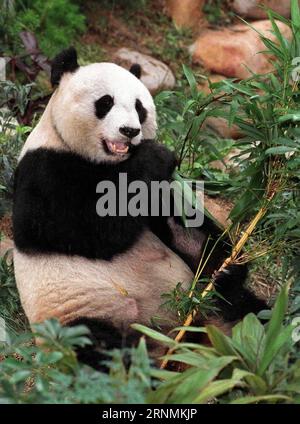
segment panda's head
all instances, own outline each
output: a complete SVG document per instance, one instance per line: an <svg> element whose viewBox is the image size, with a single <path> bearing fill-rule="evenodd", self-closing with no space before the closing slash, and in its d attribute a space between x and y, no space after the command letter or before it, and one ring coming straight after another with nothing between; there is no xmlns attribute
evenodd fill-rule
<svg viewBox="0 0 300 424"><path fill-rule="evenodd" d="M128 158L133 148L140 143L142 139L154 139L156 132L156 114L153 99L147 88L139 81L140 71L139 65L133 65L130 72L119 66L111 63L97 63L85 66L78 66L76 50L71 48L59 54L54 60L52 66L51 79L52 85L57 87L51 102L51 117L54 128L62 141L70 150L96 162L107 161L119 162Z"/></svg>

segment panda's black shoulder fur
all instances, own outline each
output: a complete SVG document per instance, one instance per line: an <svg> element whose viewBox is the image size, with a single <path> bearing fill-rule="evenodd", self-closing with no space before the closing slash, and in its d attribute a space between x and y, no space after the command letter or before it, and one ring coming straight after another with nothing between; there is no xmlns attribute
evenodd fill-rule
<svg viewBox="0 0 300 424"><path fill-rule="evenodd" d="M118 187L119 173L127 173L128 184L134 180L141 180L146 182L166 180L170 179L176 163L173 153L159 144L149 140L142 143L133 150L129 159L118 164L104 163L98 164L91 162L76 154L68 152L57 151L41 148L27 152L18 165L15 176L13 219L14 238L16 246L22 251L52 252L83 256L89 258L110 259L115 255L123 252L130 248L138 239L148 225L148 217L114 216L99 217L96 212L96 204L99 196L96 192L96 186L101 181L111 181Z"/></svg>

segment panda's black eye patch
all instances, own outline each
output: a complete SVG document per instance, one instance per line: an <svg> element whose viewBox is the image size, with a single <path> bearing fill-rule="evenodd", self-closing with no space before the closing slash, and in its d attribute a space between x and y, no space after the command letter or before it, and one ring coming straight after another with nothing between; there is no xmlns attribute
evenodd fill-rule
<svg viewBox="0 0 300 424"><path fill-rule="evenodd" d="M95 104L96 116L100 119L104 118L109 111L110 111L114 104L114 102L113 98L109 95L105 95L103 96L95 102Z"/></svg>
<svg viewBox="0 0 300 424"><path fill-rule="evenodd" d="M135 105L136 110L138 114L140 123L143 124L145 121L147 117L147 111L143 106L142 102L138 99L137 98Z"/></svg>

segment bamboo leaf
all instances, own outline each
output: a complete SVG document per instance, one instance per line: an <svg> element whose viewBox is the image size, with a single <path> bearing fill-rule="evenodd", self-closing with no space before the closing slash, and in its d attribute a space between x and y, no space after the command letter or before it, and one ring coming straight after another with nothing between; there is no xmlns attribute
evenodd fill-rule
<svg viewBox="0 0 300 424"><path fill-rule="evenodd" d="M192 96L193 98L197 98L198 93L196 80L193 73L190 68L183 64L183 70L184 74L187 79L189 85L191 89Z"/></svg>
<svg viewBox="0 0 300 424"><path fill-rule="evenodd" d="M290 397L282 395L266 395L262 396L246 396L235 400L229 403L232 404L250 404L263 402L266 403L275 403L280 400L285 401L291 402L292 400Z"/></svg>
<svg viewBox="0 0 300 424"><path fill-rule="evenodd" d="M153 339L158 341L169 346L174 346L177 344L173 339L168 337L157 331L143 325L139 324L132 324L131 326L133 329L138 331Z"/></svg>
<svg viewBox="0 0 300 424"><path fill-rule="evenodd" d="M266 334L265 342L265 346L261 361L258 368L258 375L262 376L280 349L286 342L290 336L291 329L288 327L282 332L282 327L285 314L287 310L288 302L288 293L289 289L287 284L285 287L283 287L277 299L273 310L271 319L268 324Z"/></svg>
<svg viewBox="0 0 300 424"><path fill-rule="evenodd" d="M237 356L237 352L235 349L231 339L225 335L219 329L214 326L209 325L205 328L207 328L207 333L210 340L213 346L220 354L224 355L228 355Z"/></svg>

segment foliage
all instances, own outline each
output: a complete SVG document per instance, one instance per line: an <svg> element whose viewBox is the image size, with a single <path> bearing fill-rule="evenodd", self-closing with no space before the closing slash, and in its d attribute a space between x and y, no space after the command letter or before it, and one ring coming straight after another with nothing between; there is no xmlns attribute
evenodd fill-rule
<svg viewBox="0 0 300 424"><path fill-rule="evenodd" d="M172 311L176 311L181 320L184 321L190 312L194 311L201 311L201 314L204 318L213 313L217 314L218 308L214 305L217 296L221 296L217 292L213 290L204 298L201 297L201 294L208 281L206 281L204 285L199 283L197 280L197 286L193 291L193 295L189 297L190 289L187 290L183 289L182 284L178 283L174 289L170 292L162 295L162 298L164 302L161 306ZM203 279L200 281L204 282Z"/></svg>
<svg viewBox="0 0 300 424"><path fill-rule="evenodd" d="M1 81L0 84L0 144L0 197L1 201L0 208L0 217L4 214L10 205L9 201L12 197L13 185L13 175L19 153L27 135L31 131L31 127L19 125L16 117L22 117L25 113L29 101L29 97L31 89L31 84L23 85L15 84L10 81Z"/></svg>
<svg viewBox="0 0 300 424"><path fill-rule="evenodd" d="M232 149L232 141L221 139L214 132L207 128L203 131L199 131L208 117L215 117L224 116L225 112L219 109L219 105L217 105L213 94L206 96L202 91L198 91L195 77L189 68L183 65L183 70L186 78L189 84L189 88L185 89L184 87L175 92L166 91L157 95L155 99L158 111L160 131L158 137L166 144L175 150L180 162L180 169L183 174L196 179L203 176L203 174L208 173L207 168L210 162L217 160L221 160ZM210 169L211 176L215 174Z"/></svg>
<svg viewBox="0 0 300 424"><path fill-rule="evenodd" d="M299 253L299 215L298 211L299 161L299 100L298 73L294 58L300 56L300 16L297 2L293 2L291 26L293 34L292 41L284 39L274 18L287 22L284 18L269 12L276 43L259 34L270 56L275 59L274 64L275 71L265 75L254 74L248 79L241 81L230 79L210 84L211 93L207 96L198 91L196 79L191 70L184 66L184 72L189 85L188 89L174 92L161 93L156 99L162 126L160 137L176 151L180 159L180 170L183 175L196 178L204 178L207 187L212 191L234 198L235 206L231 213L231 220L237 225L253 216L264 203L266 199L272 197L272 203L268 205L269 212L262 223L265 238L271 241L272 249L282 252L283 257L289 261ZM203 128L208 117L221 118L228 120L229 126L236 125L244 136L234 144L240 151L236 156L236 160L239 165L239 171L219 176L209 168L209 163L217 158L222 160L225 152L220 149L216 137Z"/></svg>
<svg viewBox="0 0 300 424"><path fill-rule="evenodd" d="M214 326L207 326L206 330L191 327L189 331L206 332L213 347L206 347L201 344L189 343L177 343L172 339L146 327L134 324L134 328L173 349L170 361L184 363L189 367L182 373L170 373L166 372L162 374L165 379L150 396L150 402L155 403L206 403L211 400L236 404L259 403L300 403L300 360L292 361L291 349L295 343L292 338L293 326L289 324L284 324L284 317L287 310L288 300L288 287L284 286L275 304L270 321L264 327L254 314L247 315L244 319L234 327L230 338Z"/></svg>
<svg viewBox="0 0 300 424"><path fill-rule="evenodd" d="M111 352L111 358L108 362L110 373L99 372L81 364L77 361L74 349L78 346L89 345L88 330L83 326L69 327L61 327L55 319L34 326L33 333L27 333L17 337L8 337L8 343L2 345L0 352L4 359L0 363L0 403L53 403L57 404L68 403L144 403L146 394L151 389L150 364L145 345L145 340L141 339L139 346L131 351L131 366L127 370L124 363L124 356L129 352L116 350ZM33 342L33 337L38 337L43 346L36 346Z"/></svg>
<svg viewBox="0 0 300 424"><path fill-rule="evenodd" d="M3 15L1 12L1 22L2 26L0 36L4 41L4 53L8 55L12 54L19 50L20 46L19 35L20 31L30 31L36 34L38 41L43 52L50 57L54 56L59 50L70 45L79 33L84 32L85 26L85 17L80 13L78 5L71 0L16 0L7 6L7 2L2 0Z"/></svg>
<svg viewBox="0 0 300 424"><path fill-rule="evenodd" d="M10 331L14 332L18 332L26 328L26 320L24 315L21 309L20 301L16 286L12 261L10 257L10 252L8 252L2 257L0 257L0 318L4 319L7 327ZM1 241L1 233L0 235L0 243Z"/></svg>
<svg viewBox="0 0 300 424"><path fill-rule="evenodd" d="M76 346L89 345L88 330L83 326L71 327L61 327L55 319L34 326L33 333L27 333L17 337L10 336L0 350L3 359L0 363L0 395L1 403L204 403L208 402L251 403L300 403L300 360L291 361L292 334L293 328L291 324L283 324L288 300L288 289L284 287L279 296L268 324L263 326L254 315L250 314L234 327L232 337L226 336L214 326L208 326L207 329L189 327L189 331L206 332L213 347L208 347L195 343L178 343L169 337L141 325L134 325L135 329L139 330L159 343L175 349L170 360L189 366L182 372L161 371L152 367L143 337L136 349L126 350L115 350L110 353L111 358L107 363L110 372L106 373L93 370L77 361L75 352ZM123 357L131 355L131 366L126 370ZM42 345L36 346L32 341L33 337L38 337Z"/></svg>
<svg viewBox="0 0 300 424"><path fill-rule="evenodd" d="M207 20L212 24L220 25L229 23L232 21L234 14L229 10L227 10L228 4L228 0L224 1L220 0L207 0L204 5L203 10L206 15Z"/></svg>

